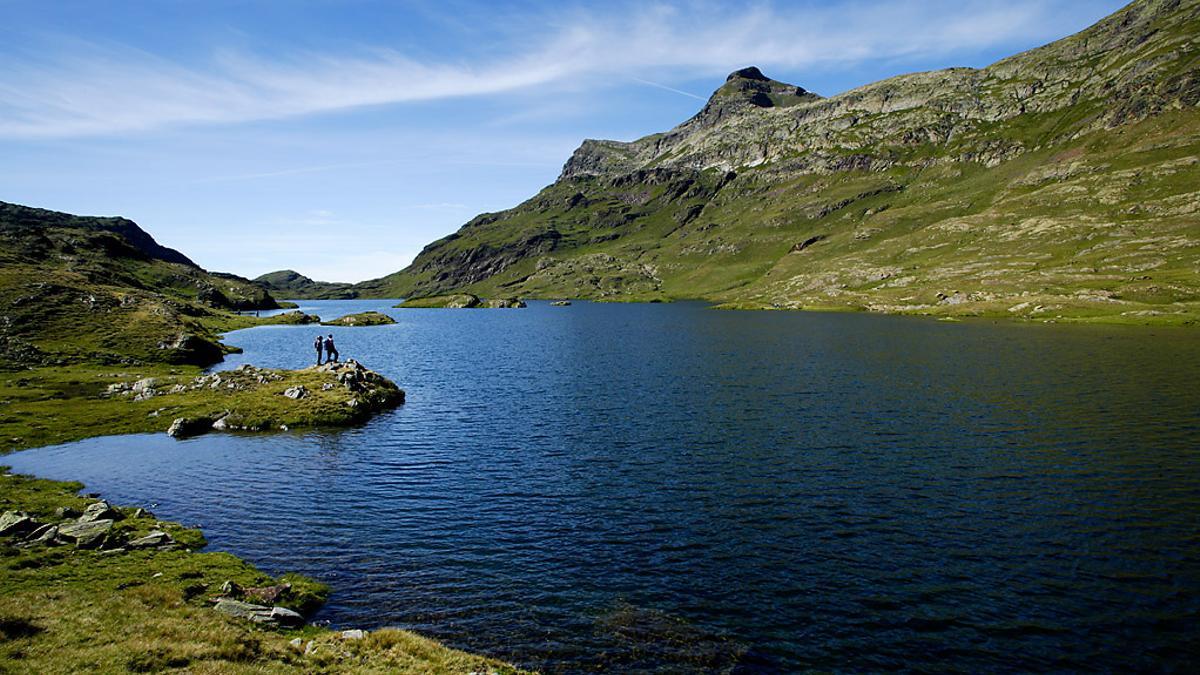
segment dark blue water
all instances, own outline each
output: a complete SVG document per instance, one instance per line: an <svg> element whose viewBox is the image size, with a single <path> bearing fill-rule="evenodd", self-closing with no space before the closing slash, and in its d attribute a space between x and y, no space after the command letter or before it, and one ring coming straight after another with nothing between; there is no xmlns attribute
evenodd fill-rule
<svg viewBox="0 0 1200 675"><path fill-rule="evenodd" d="M525 310L391 310L379 301L301 303L326 318L367 308L386 309L400 323L376 328L263 327L228 336L246 352L228 362L297 368L310 362L313 334L334 330L341 351L396 379L409 392L407 405L350 431L260 436L213 435L180 442L158 435L98 439L5 457L20 471L80 480L122 503L156 504L160 516L203 525L213 548L233 551L274 572L297 570L327 581L335 593L319 618L344 626L413 628L456 645L548 671L660 669L744 671L847 670L1183 670L1200 658L1200 331L1027 326L840 314L720 312L696 304L533 306Z"/></svg>

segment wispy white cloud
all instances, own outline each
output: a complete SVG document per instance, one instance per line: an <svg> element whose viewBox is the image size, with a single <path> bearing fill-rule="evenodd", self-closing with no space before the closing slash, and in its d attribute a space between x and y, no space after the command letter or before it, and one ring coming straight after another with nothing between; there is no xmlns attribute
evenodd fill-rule
<svg viewBox="0 0 1200 675"><path fill-rule="evenodd" d="M644 72L671 73L680 78L706 76L749 64L792 69L883 58L900 58L971 50L1012 41L1055 37L1057 12L1052 3L1036 0L883 1L853 2L832 8L762 4L733 9L721 4L659 4L619 13L578 9L524 23L537 29L514 41L512 30L500 31L510 42L503 57L472 62L419 60L391 47L364 47L352 53L255 53L217 49L203 63L185 62L124 46L61 43L54 49L10 49L4 54L5 66L0 72L0 137L24 138L111 134L186 124L235 123L386 104L503 93L533 87L579 87L582 82L608 86ZM689 96L697 95L639 77L638 81Z"/></svg>

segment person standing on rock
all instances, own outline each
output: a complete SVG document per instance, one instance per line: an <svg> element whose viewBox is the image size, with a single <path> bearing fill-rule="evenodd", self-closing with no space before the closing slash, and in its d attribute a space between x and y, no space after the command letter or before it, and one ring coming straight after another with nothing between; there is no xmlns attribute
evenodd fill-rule
<svg viewBox="0 0 1200 675"><path fill-rule="evenodd" d="M322 362L322 354L323 346L324 342L322 337L319 334L314 341L314 346L316 351L317 357L317 365L320 366Z"/></svg>
<svg viewBox="0 0 1200 675"><path fill-rule="evenodd" d="M326 354L326 362L338 362L339 358L339 353L335 346L332 333L324 340L324 347Z"/></svg>

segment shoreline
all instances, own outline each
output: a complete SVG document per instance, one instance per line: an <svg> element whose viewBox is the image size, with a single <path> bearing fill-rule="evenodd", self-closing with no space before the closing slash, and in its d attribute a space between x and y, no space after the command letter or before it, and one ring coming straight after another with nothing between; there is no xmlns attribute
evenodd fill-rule
<svg viewBox="0 0 1200 675"><path fill-rule="evenodd" d="M327 587L297 574L271 577L232 553L202 550L207 544L200 530L157 519L142 507L97 506L98 495L82 496L83 484L14 474L0 461L0 516L11 524L0 537L0 657L41 671L146 670L181 667L249 668L259 672L309 672L361 667L400 672L522 672L510 664L457 650L409 631L395 628L341 631L313 626L304 619L326 601ZM209 372L207 366L152 364L116 366L83 363L0 373L0 399L8 408L0 419L0 458L10 453L83 440L136 433L167 433L178 438L216 431L268 433L314 428L346 428L403 404L406 394L391 381L349 358L346 362L289 370L242 366L233 370ZM74 539L29 539L31 526L37 533L103 529L84 546ZM223 332L292 321L238 317L222 325ZM74 519L91 507L108 515L100 525ZM265 605L256 593L288 588ZM75 631L80 624L90 626L83 640ZM221 346L234 353L241 350L225 343ZM148 540L162 544L142 549Z"/></svg>

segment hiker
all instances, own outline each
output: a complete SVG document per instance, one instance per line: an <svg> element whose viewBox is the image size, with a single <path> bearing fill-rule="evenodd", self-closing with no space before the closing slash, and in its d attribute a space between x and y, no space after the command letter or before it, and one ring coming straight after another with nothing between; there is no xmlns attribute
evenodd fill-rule
<svg viewBox="0 0 1200 675"><path fill-rule="evenodd" d="M322 337L318 334L314 342L314 346L316 350L317 356L317 365L320 366L322 362L322 351L324 342Z"/></svg>
<svg viewBox="0 0 1200 675"><path fill-rule="evenodd" d="M335 346L332 333L324 340L324 347L326 354L326 362L338 362L339 358L339 353Z"/></svg>

